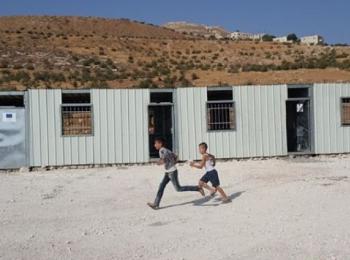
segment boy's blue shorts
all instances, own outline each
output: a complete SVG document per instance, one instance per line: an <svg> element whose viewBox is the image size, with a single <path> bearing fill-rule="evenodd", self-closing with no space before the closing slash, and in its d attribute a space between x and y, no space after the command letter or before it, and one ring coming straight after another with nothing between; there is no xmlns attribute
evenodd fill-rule
<svg viewBox="0 0 350 260"><path fill-rule="evenodd" d="M218 173L215 169L211 171L205 173L200 180L201 181L206 183L211 182L212 186L216 188L216 187L220 186L219 175L218 177Z"/></svg>

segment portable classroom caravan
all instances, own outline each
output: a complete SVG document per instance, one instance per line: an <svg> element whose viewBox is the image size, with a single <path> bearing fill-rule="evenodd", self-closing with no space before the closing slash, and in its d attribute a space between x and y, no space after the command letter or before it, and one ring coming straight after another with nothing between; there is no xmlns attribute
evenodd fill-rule
<svg viewBox="0 0 350 260"><path fill-rule="evenodd" d="M30 89L25 92L3 92L0 96L0 110L1 114L0 131L0 168L17 168L21 166L39 167L50 166L108 164L147 163L157 156L152 144L155 137L160 136L166 137L169 146L179 154L180 160L198 159L197 144L203 141L209 143L210 151L220 158L238 158L284 156L292 153L307 154L350 153L350 84L315 84L310 85L237 86L231 87L197 87L170 89L97 89L70 91L58 89ZM16 136L21 136L19 144Z"/></svg>

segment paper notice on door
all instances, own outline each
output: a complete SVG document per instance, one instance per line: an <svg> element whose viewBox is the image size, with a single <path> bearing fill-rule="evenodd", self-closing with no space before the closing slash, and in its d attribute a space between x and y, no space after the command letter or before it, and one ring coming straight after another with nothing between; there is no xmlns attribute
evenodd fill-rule
<svg viewBox="0 0 350 260"><path fill-rule="evenodd" d="M303 113L304 111L304 104L300 103L298 104L297 105L297 112L299 113Z"/></svg>
<svg viewBox="0 0 350 260"><path fill-rule="evenodd" d="M2 121L5 122L16 122L16 113L14 112L4 112L2 115Z"/></svg>

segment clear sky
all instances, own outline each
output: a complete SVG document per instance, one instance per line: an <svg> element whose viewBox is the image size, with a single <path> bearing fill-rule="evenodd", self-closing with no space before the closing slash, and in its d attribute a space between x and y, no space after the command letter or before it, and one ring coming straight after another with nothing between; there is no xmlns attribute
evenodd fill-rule
<svg viewBox="0 0 350 260"><path fill-rule="evenodd" d="M185 21L215 25L220 25L232 31L236 30L254 32L265 32L277 35L283 35L293 32L300 36L311 34L319 34L325 36L328 43L350 43L350 0L231 0L129 0L125 1L117 0L0 0L0 15L66 15L95 16L115 18L128 18L158 24L162 24L169 21Z"/></svg>

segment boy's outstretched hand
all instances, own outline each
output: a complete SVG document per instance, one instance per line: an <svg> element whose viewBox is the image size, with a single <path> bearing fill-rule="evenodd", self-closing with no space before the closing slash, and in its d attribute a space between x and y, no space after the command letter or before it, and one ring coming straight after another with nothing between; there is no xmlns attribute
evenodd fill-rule
<svg viewBox="0 0 350 260"><path fill-rule="evenodd" d="M164 160L162 159L161 159L157 161L157 165L163 165L164 164Z"/></svg>
<svg viewBox="0 0 350 260"><path fill-rule="evenodd" d="M196 162L191 161L190 164L191 167L194 167L195 163Z"/></svg>

